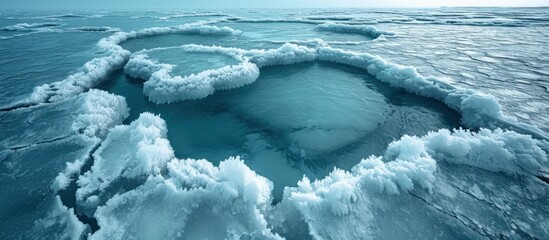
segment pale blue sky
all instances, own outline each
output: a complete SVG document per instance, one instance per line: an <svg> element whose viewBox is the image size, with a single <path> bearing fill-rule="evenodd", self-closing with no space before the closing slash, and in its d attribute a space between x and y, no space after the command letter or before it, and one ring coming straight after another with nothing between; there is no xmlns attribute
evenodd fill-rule
<svg viewBox="0 0 549 240"><path fill-rule="evenodd" d="M376 7L427 7L450 6L515 6L519 7L538 6L549 6L549 0L459 0L455 1L443 0L341 0L0 0L0 8L227 8L264 7L268 8L273 7Z"/></svg>

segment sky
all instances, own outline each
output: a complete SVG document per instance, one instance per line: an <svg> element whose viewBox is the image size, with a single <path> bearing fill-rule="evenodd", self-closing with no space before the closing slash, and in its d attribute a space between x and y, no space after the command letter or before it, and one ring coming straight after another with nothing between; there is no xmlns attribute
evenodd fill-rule
<svg viewBox="0 0 549 240"><path fill-rule="evenodd" d="M457 0L452 1L448 0L0 0L0 8L89 8L244 8L248 7L255 8L270 8L274 7L278 8L307 7L411 7L434 7L447 6L451 7L460 6L512 6L516 7L549 6L549 0Z"/></svg>

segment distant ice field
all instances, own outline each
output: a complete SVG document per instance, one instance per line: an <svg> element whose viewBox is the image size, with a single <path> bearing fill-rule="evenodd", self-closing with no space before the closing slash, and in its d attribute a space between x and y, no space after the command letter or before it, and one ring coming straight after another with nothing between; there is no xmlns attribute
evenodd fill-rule
<svg viewBox="0 0 549 240"><path fill-rule="evenodd" d="M545 8L444 8L434 9L284 9L103 11L0 11L0 127L0 184L5 186L5 194L0 194L0 239L481 239L549 239L549 208L547 204L549 176L549 48L549 11Z"/></svg>

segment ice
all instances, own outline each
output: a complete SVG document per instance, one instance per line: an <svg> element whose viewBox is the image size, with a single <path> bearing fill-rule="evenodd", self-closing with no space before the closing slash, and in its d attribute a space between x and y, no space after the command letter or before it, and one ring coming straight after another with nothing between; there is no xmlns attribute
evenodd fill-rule
<svg viewBox="0 0 549 240"><path fill-rule="evenodd" d="M319 50L319 59L329 61L347 64L365 69L371 74L381 81L390 83L392 86L401 87L412 93L437 99L443 102L450 107L461 112L463 118L462 121L470 127L492 127L497 126L509 128L536 136L537 138L548 139L542 131L535 126L524 124L519 122L514 118L503 114L502 110L497 98L491 95L473 90L456 87L434 77L425 77L417 73L417 69L387 62L379 57L365 53L359 54L329 47L324 47Z"/></svg>
<svg viewBox="0 0 549 240"><path fill-rule="evenodd" d="M33 31L38 30L45 31L54 27L60 26L62 24L58 23L49 22L45 22L43 23L19 23L11 26L7 26L2 28L0 28L0 31Z"/></svg>
<svg viewBox="0 0 549 240"><path fill-rule="evenodd" d="M34 33L29 35L28 31L20 34L15 34L20 36L5 40L1 40L0 49L5 57L0 59L0 63L3 67L0 71L0 108L4 109L14 105L13 103L28 98L34 87L60 79L64 78L85 62L94 57L92 51L88 48L96 43L98 39L93 33L59 32L53 33ZM0 36L4 36L3 33L14 34L7 32L0 32ZM60 42L60 38L65 40Z"/></svg>
<svg viewBox="0 0 549 240"><path fill-rule="evenodd" d="M96 90L90 91L67 99L67 100L50 104L44 104L28 108L22 108L6 112L0 112L1 117L0 122L5 129L0 134L2 141L2 148L12 149L16 149L39 143L54 141L76 134L83 133L91 137L105 135L108 129L122 122L128 115L128 109L125 101L123 97L111 94L104 91ZM50 124L53 122L57 124Z"/></svg>
<svg viewBox="0 0 549 240"><path fill-rule="evenodd" d="M162 170L166 168L166 163L174 157L173 149L166 138L167 131L165 122L157 116L149 113L143 113L138 119L128 126L122 125L116 127L111 130L101 145L93 154L94 162L91 170L82 175L78 180L79 189L76 192L76 198L80 206L88 208L94 208L100 203L103 190L108 194L120 187L120 182L128 182L137 181L150 175L159 174Z"/></svg>
<svg viewBox="0 0 549 240"><path fill-rule="evenodd" d="M124 97L115 95L99 90L91 90L86 93L81 95L77 101L77 105L79 109L75 111L76 118L74 120L72 124L72 130L84 133L89 136L104 136L110 128L124 120L128 115L128 109Z"/></svg>
<svg viewBox="0 0 549 240"><path fill-rule="evenodd" d="M223 11L166 10L97 12L93 11L0 12L2 51L0 86L0 182L4 191L0 196L0 239L10 239L380 239L548 239L549 233L547 198L549 139L545 122L547 60L545 48L548 14L542 9L495 8L387 9L339 9L234 9Z"/></svg>
<svg viewBox="0 0 549 240"><path fill-rule="evenodd" d="M95 58L89 61L80 69L75 73L69 76L64 80L36 87L28 100L23 100L19 104L35 104L45 102L52 102L59 101L82 92L93 87L103 80L111 73L125 64L130 56L130 52L122 48L119 44L130 39L141 38L151 36L179 33L184 34L223 35L237 34L238 32L232 29L225 27L221 28L196 24L189 24L173 27L158 27L129 32L118 32L106 38L101 39L96 46L104 53L104 57Z"/></svg>
<svg viewBox="0 0 549 240"><path fill-rule="evenodd" d="M125 72L134 77L140 77L146 80L144 87L144 94L148 96L150 100L159 103L174 102L172 101L202 98L212 94L216 90L230 89L251 83L259 76L259 70L256 65L248 62L240 57L220 54L212 52L181 51L182 55L178 56L177 52L182 49L172 48L161 49L145 51L134 56L125 67ZM157 60L149 60L145 54L152 55L153 59L162 55L162 60L171 64L164 63L160 64ZM208 59L201 62L194 59ZM171 54L162 54L165 52L171 52Z"/></svg>
<svg viewBox="0 0 549 240"><path fill-rule="evenodd" d="M285 43L296 41L305 42L320 38L327 42L368 42L378 37L367 34L358 34L355 32L347 32L347 34L333 34L327 31L323 31L320 22L311 20L275 19L242 19L235 22L222 22L214 24L217 26L227 26L242 31L242 34L237 37L239 44L234 46L247 49L253 49L249 46L254 46L262 48L273 48ZM230 42L228 46L232 46Z"/></svg>
<svg viewBox="0 0 549 240"><path fill-rule="evenodd" d="M346 73L335 70L323 70L322 65L314 65L307 68L297 67L279 68L270 70L268 76L255 84L243 95L232 101L236 111L274 131L282 132L280 138L289 143L291 148L306 155L312 156L325 154L352 143L356 141L383 123L390 109L389 105L381 94L365 85L362 80L350 75L340 75Z"/></svg>
<svg viewBox="0 0 549 240"><path fill-rule="evenodd" d="M141 112L148 111L161 115L170 127L168 135L177 157L183 158L205 158L215 163L235 155L242 155L252 169L274 182L275 200L280 200L284 186L294 185L305 174L313 178L325 176L335 165L349 170L364 156L381 153L392 140L400 137L403 132L410 134L425 134L429 131L444 127L450 128L459 126L459 115L441 103L434 103L425 98L419 97L381 83L360 69L326 62L312 63L262 68L262 74L254 84L241 88L228 91L220 91L203 99L160 105L149 103L142 95L141 81L120 75L112 79L104 89L126 96L131 110L130 120L136 119ZM323 103L318 105L306 100L310 98ZM338 121L347 126L337 128ZM272 169L280 169L283 175ZM329 94L333 91L338 94ZM270 101L271 97L276 104Z"/></svg>
<svg viewBox="0 0 549 240"><path fill-rule="evenodd" d="M505 172L513 174L538 174L542 167L547 166L547 156L548 142L534 140L531 136L519 134L515 132L511 132L503 131L499 129L492 131L481 129L478 133L474 133L462 130L457 131L452 134L447 130L442 130L436 133L430 133L425 138L428 147L438 154L440 158L452 162L464 164L473 166L496 172Z"/></svg>
<svg viewBox="0 0 549 240"><path fill-rule="evenodd" d="M323 31L330 31L338 33L356 33L364 35L373 39L375 39L383 35L394 35L394 33L385 31L381 31L376 28L372 26L356 25L350 25L334 23L325 23L317 26L316 29Z"/></svg>
<svg viewBox="0 0 549 240"><path fill-rule="evenodd" d="M44 238L46 237L54 239L81 239L85 234L89 233L89 226L81 222L80 221L75 214L73 209L70 209L64 206L59 196L57 196L47 216L36 221L33 230L39 232L48 232L49 234L44 235L44 234L33 236L33 238Z"/></svg>
<svg viewBox="0 0 549 240"><path fill-rule="evenodd" d="M85 227L75 220L71 211L59 205L58 200L49 188L59 172L63 171L67 162L72 162L78 159L84 161L98 141L81 135L77 135L49 143L45 143L14 150L4 150L0 152L0 183L3 187L3 192L0 196L0 237L4 239L19 238L23 239L32 238L56 238L68 234L69 238L80 235ZM68 220L58 221L58 218Z"/></svg>
<svg viewBox="0 0 549 240"><path fill-rule="evenodd" d="M182 48L203 51L239 55L260 67L266 66L292 64L316 59L346 64L364 69L381 81L389 83L394 86L403 88L412 93L437 99L454 109L461 112L465 124L470 127L504 127L534 135L539 138L547 138L540 130L533 126L526 125L518 122L514 118L504 115L498 100L494 97L474 90L455 87L447 83L443 80L432 77L424 77L418 73L417 69L387 62L382 58L365 53L355 53L322 45L317 50L292 44L286 44L279 48L268 50L245 50L233 48L211 47L196 45L186 45ZM203 72L205 74L192 75L187 78L173 78L168 74L172 71L170 65L164 65L149 61L145 61L138 57L135 64L153 64L148 67L127 68L134 71L136 76L143 70L146 75L154 69L160 69L151 74L151 80L145 84L144 92L155 102L162 103L180 100L201 98L212 94L215 89L216 82L228 82L229 86L223 88L235 88L255 81L255 70L252 64L235 69L227 68L222 68L223 71Z"/></svg>
<svg viewBox="0 0 549 240"><path fill-rule="evenodd" d="M508 162L491 165L474 165L478 161L474 155L467 155L460 164L477 166L481 168L472 169L465 166L455 174L451 172L462 167L445 164L445 151L456 148L434 149L428 145L440 143L440 139L431 139L430 135L444 135L457 138L466 136L471 140L483 141L487 136L495 141L499 138L514 142L531 138L525 135L516 136L514 132L507 132L482 130L484 134L477 135L459 131L451 135L446 129L420 138L406 136L390 145L383 157L364 159L349 172L335 168L326 178L312 182L307 178L302 179L295 188L286 188L282 202L274 208L282 215L293 215L297 211L303 217L296 217L308 225L309 233L315 238L329 238L340 237L348 239L363 236L369 236L384 239L390 239L406 236L425 237L439 231L440 224L432 224L433 214L444 222L442 235L452 238L476 238L480 236L494 237L500 235L511 237L531 237L535 234L547 235L548 226L543 224L532 232L528 232L531 224L540 219L545 210L539 209L531 211L535 217L527 219L516 231L510 231L503 225L510 224L517 226L508 214L516 209L530 208L530 204L517 199L533 197L537 202L544 193L544 184L531 176L524 179L532 196L510 194L509 191L521 191L516 187L512 190L499 191L497 186L505 185L507 181L514 181L513 175L504 175L483 184L485 190L491 193L494 198L487 199L475 182L460 180L465 174L469 180L495 175L483 170L498 171L498 166L507 166L511 168L520 168L521 163ZM275 229L284 232L293 238L301 238L291 234L294 226L303 224L295 219L274 220ZM546 155L539 155L535 152L526 154L511 150L512 157L519 157L533 158L543 165L547 164ZM486 150L505 151L514 147L512 144L499 146L470 144ZM391 225L404 219L414 224ZM353 231L339 231L353 225ZM513 207L501 206L507 202L513 203ZM464 207L452 205L455 200ZM438 165L442 165L444 170L438 170ZM422 186L418 190L415 185ZM463 185L470 186L469 190Z"/></svg>
<svg viewBox="0 0 549 240"><path fill-rule="evenodd" d="M197 99L206 97L212 94L217 90L237 88L255 81L259 74L259 70L255 64L246 61L236 65L228 66L217 69L204 71L197 74L193 74L183 77L170 75L171 69L162 69L152 74L150 79L144 84L144 94L150 97L148 98L157 103L167 103L179 100Z"/></svg>
<svg viewBox="0 0 549 240"><path fill-rule="evenodd" d="M268 50L252 50L248 51L234 48L211 47L199 45L185 45L180 48L184 51L194 53L194 55L209 56L215 53L220 54L219 66L228 65L217 69L210 62L207 66L195 67L198 72L187 75L174 75L178 73L189 73L183 70L174 70L175 66L148 59L144 54L156 51L150 50L136 54L128 63L125 68L125 72L134 77L146 78L144 93L152 101L158 103L175 102L173 101L203 98L211 95L214 91L241 87L256 80L259 74L258 67L273 65L285 65L314 59L314 50L291 44L286 44L279 48ZM163 48L159 50L176 51L178 48ZM185 64L187 63L178 59L177 64ZM240 64L226 65L236 61ZM179 66L184 69L191 66ZM210 57L211 61L218 61ZM195 60L193 66L197 66ZM202 67L205 71L199 71ZM168 55L168 62L171 62Z"/></svg>
<svg viewBox="0 0 549 240"><path fill-rule="evenodd" d="M4 186L4 193L0 199L2 207L0 211L2 227L0 237L5 238L52 238L77 239L89 229L78 220L74 214L73 210L65 207L55 193L69 185L74 175L79 173L82 166L87 160L92 151L100 141L99 137L106 133L108 129L120 123L127 115L128 110L124 98L99 90L91 90L63 101L26 108L22 108L2 113L2 126L6 128L2 133L2 145L0 155L0 181Z"/></svg>
<svg viewBox="0 0 549 240"><path fill-rule="evenodd" d="M186 51L177 48L168 48L164 49L158 49L141 52L147 54L149 58L161 63L173 65L172 74L179 76L186 76L192 74L197 74L203 71L211 69L217 69L229 65L235 65L239 63L239 59L235 59L231 56L215 53Z"/></svg>
<svg viewBox="0 0 549 240"><path fill-rule="evenodd" d="M145 113L129 125L122 125L113 129L102 144L94 154L95 161L91 171L81 176L78 182L80 186L77 192L77 201L87 196L87 203L92 202L99 207L95 213L100 229L90 237L94 239L124 239L129 237L148 238L160 236L170 238L178 237L189 238L202 238L206 236L244 236L276 238L267 227L267 223L260 211L265 211L271 200L272 183L266 179L257 175L238 158L230 158L215 167L207 160L175 159L169 143L165 138L166 130L165 122L157 116ZM126 189L132 184L127 181L115 181L121 178L130 179L141 178L147 180L136 183L138 187L132 190ZM141 146L136 151L128 147L121 148L120 144ZM107 194L113 188L118 189L116 194ZM217 224L209 224L212 218L218 219ZM98 197L106 197L105 201L97 201ZM142 209L138 211L122 210L129 209ZM89 196L90 192L99 195ZM108 186L112 183L119 186ZM211 204L218 206L212 209ZM163 176L167 171L169 176ZM129 143L124 140L130 139Z"/></svg>
<svg viewBox="0 0 549 240"><path fill-rule="evenodd" d="M229 181L221 179L217 180L213 179L211 183L205 185L201 188L182 188L178 186L179 182L176 178L165 179L158 177L149 179L146 184L135 190L116 196L108 202L106 206L99 208L96 214L101 229L91 236L91 239L124 239L129 238L148 239L160 237L165 238L185 238L200 239L212 237L217 238L231 237L236 238L248 237L266 239L280 239L270 233L263 215L259 211L264 203L257 205L244 200L241 192L236 188L232 188ZM141 211L129 211L129 209L138 209ZM253 179L241 179L248 181ZM223 170L219 169L221 175Z"/></svg>

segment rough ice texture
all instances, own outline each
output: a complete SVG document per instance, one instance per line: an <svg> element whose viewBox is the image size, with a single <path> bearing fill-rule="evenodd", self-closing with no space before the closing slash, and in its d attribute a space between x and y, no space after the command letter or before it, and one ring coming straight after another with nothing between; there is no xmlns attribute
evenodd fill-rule
<svg viewBox="0 0 549 240"><path fill-rule="evenodd" d="M119 126L114 128L94 155L96 160L91 171L80 177L77 198L81 199L93 193L100 197L89 196L87 204L95 204L99 206L94 214L101 228L92 235L90 239L172 239L176 238L193 239L213 238L217 239L250 237L254 239L281 239L268 228L264 213L270 206L271 200L272 182L250 170L238 157L221 162L217 168L206 160L182 160L174 158L169 142L165 139L166 129L165 122L157 116L145 113L128 126ZM111 184L123 184L113 182L116 178L137 178L147 179L132 190L127 190L127 181L114 194L109 195L108 202L99 199Z"/></svg>
<svg viewBox="0 0 549 240"><path fill-rule="evenodd" d="M180 187L178 180L173 178L165 179L161 177L149 178L145 184L134 190L116 196L107 202L105 206L99 208L95 216L101 229L91 236L91 239L177 239L203 239L207 238L222 239L240 239L244 238L259 239L281 239L269 230L264 216L260 210L266 205L258 205L245 200L246 192L241 191L256 191L257 184L263 185L267 180L260 177L256 179L242 178L241 177L248 177L239 173L236 178L225 179L214 176L206 176L211 183L200 188L194 188ZM230 160L226 165L239 164ZM190 171L185 168L178 171ZM198 164L209 164L205 161ZM248 168L242 164L242 168ZM187 168L193 166L181 166ZM220 175L223 170L219 169Z"/></svg>
<svg viewBox="0 0 549 240"><path fill-rule="evenodd" d="M371 38L375 39L383 35L394 35L394 33L385 31L378 30L378 29L372 26L364 25L351 25L335 23L325 23L317 26L316 29L322 31L329 31L339 33L352 33L361 34Z"/></svg>
<svg viewBox="0 0 549 240"><path fill-rule="evenodd" d="M315 60L316 56L316 51L313 49L289 43L287 43L280 47L281 48L266 50L251 50L245 53L251 60L252 62L256 63L259 67L281 65L286 65L308 61Z"/></svg>
<svg viewBox="0 0 549 240"><path fill-rule="evenodd" d="M87 158L85 159L77 159L73 162L66 162L66 167L64 171L59 173L57 177L55 179L50 187L50 189L54 191L56 193L61 190L67 188L73 180L73 176L79 174L83 166L86 162ZM97 143L95 144L98 144L99 140L97 138Z"/></svg>
<svg viewBox="0 0 549 240"><path fill-rule="evenodd" d="M437 165L435 160L467 165L490 171L524 175L535 174L548 166L547 152L548 142L534 139L528 135L524 135L511 131L481 129L478 133L465 130L456 130L452 133L445 128L436 132L432 132L422 137L405 136L389 145L383 157L372 156L363 160L349 172L337 169L324 179L312 183L306 177L298 183L298 188L288 188L285 193L285 198L302 205L317 207L323 203L330 207L335 215L344 215L350 211L349 204L355 200L361 194L352 195L359 189L390 194L397 194L403 191L411 191L416 184L431 192L434 182Z"/></svg>
<svg viewBox="0 0 549 240"><path fill-rule="evenodd" d="M277 239L276 235L272 235L261 212L270 206L271 199L272 183L266 179L255 174L238 158L230 158L216 167L206 160L183 160L175 159L169 143L165 138L166 126L163 120L151 114L145 113L128 126L119 126L113 129L105 141L94 155L96 161L91 171L82 176L79 182L81 187L77 193L77 197L93 192L102 192L112 180L122 177L126 178L145 177L146 181L135 189L115 195L97 210L95 216L101 229L91 236L92 239L126 239L130 238L147 239L171 239L175 238L194 239L201 239L205 237L224 238L251 237L255 239ZM167 173L166 177L160 175L161 171Z"/></svg>
<svg viewBox="0 0 549 240"><path fill-rule="evenodd" d="M81 239L86 234L90 232L89 226L79 221L75 214L73 209L65 207L61 201L61 197L56 196L49 213L43 218L36 220L34 227L34 231L42 233L47 232L48 234L37 236L35 236L41 238L62 239L67 239L76 240ZM57 234L50 234L55 233Z"/></svg>
<svg viewBox="0 0 549 240"><path fill-rule="evenodd" d="M284 43L281 47L274 49L257 49L247 50L236 48L231 48L216 46L208 46L192 44L180 46L182 49L188 51L200 52L221 53L236 58L240 58L244 60L247 60L255 64L259 67L294 64L308 61L312 61L316 59L316 50L311 48L290 43Z"/></svg>
<svg viewBox="0 0 549 240"><path fill-rule="evenodd" d="M548 142L536 140L530 136L521 134L511 131L505 131L498 129L492 131L485 129L481 129L477 132L465 130L456 130L452 133L448 130L444 129L437 132L432 132L422 138L425 146L431 153L437 159L443 160L459 164L463 164L472 166L495 172L504 172L512 174L539 174L539 171L548 166L547 152L543 149L548 149Z"/></svg>
<svg viewBox="0 0 549 240"><path fill-rule="evenodd" d="M358 201L359 196L363 195L362 191L391 194L398 194L402 191L411 191L416 184L430 191L435 180L436 162L428 153L426 148L420 139L413 137L405 136L401 140L391 143L384 157L371 157L364 159L349 172L338 169L334 169L326 178L312 182L306 177L299 181L297 188L286 188L283 201L289 201L297 205L297 209L305 211L314 211L319 208L329 208L334 216L340 216L348 214L353 210L352 203Z"/></svg>
<svg viewBox="0 0 549 240"><path fill-rule="evenodd" d="M171 67L163 68L153 73L149 79L144 83L144 94L148 96L151 101L158 103L167 103L179 100L196 99L203 98L212 94L217 90L230 89L240 87L253 82L259 77L259 70L256 65L245 60L242 64L226 66L218 69L208 70L199 73L186 76L171 76Z"/></svg>
<svg viewBox="0 0 549 240"><path fill-rule="evenodd" d="M219 27L195 24L187 24L174 27L158 27L129 32L117 32L106 38L101 39L97 45L98 49L103 52L104 56L92 59L75 73L60 81L36 87L30 97L19 104L33 104L59 101L87 90L93 87L105 79L111 73L115 70L123 67L128 60L131 54L130 52L122 48L119 44L130 39L150 36L179 33L184 34L226 35L238 34L240 32L227 27Z"/></svg>
<svg viewBox="0 0 549 240"><path fill-rule="evenodd" d="M113 128L109 133L98 149L93 153L94 163L90 170L80 177L78 181L79 188L76 193L77 200L84 206L93 207L97 204L98 196L94 195L97 191L101 192L110 187L112 183L117 181L137 179L158 174L164 169L167 162L174 157L174 152L169 142L166 138L167 130L164 120L150 113L142 113L140 117L129 125L120 125Z"/></svg>
<svg viewBox="0 0 549 240"><path fill-rule="evenodd" d="M437 178L437 160L472 166L489 171L529 175L547 167L547 153L539 145L547 146L547 142L533 139L529 136L509 131L481 129L479 133L462 130L457 130L453 133L447 130L432 132L423 137L414 137L406 136L390 144L383 157L372 156L363 160L348 172L336 168L324 179L312 181L305 177L299 182L297 187L286 187L282 201L275 208L277 219L273 220L275 228L286 232L303 231L303 226L296 230L301 223L297 219L302 219L307 226L307 234L317 238L334 238L351 239L371 236L376 230L372 226L379 217L371 214L379 209L394 208L406 208L413 205L404 204L396 206L379 204L379 200L385 203L390 195L394 195L395 201L408 196L399 196L403 193L410 192L418 185L428 193L432 193L435 185L445 181ZM353 229L353 231L340 231L340 229ZM382 214L388 210L382 210ZM293 216L289 220L287 216Z"/></svg>
<svg viewBox="0 0 549 240"><path fill-rule="evenodd" d="M120 123L129 116L129 109L124 97L112 94L104 91L92 89L78 98L77 105L81 107L76 112L77 116L72 125L72 129L83 133L89 136L104 136L110 128Z"/></svg>
<svg viewBox="0 0 549 240"><path fill-rule="evenodd" d="M124 67L124 72L134 78L138 78L148 80L154 72L158 71L162 69L170 69L171 71L172 66L168 64L161 64L153 60L148 59L147 55L143 53L134 53Z"/></svg>

